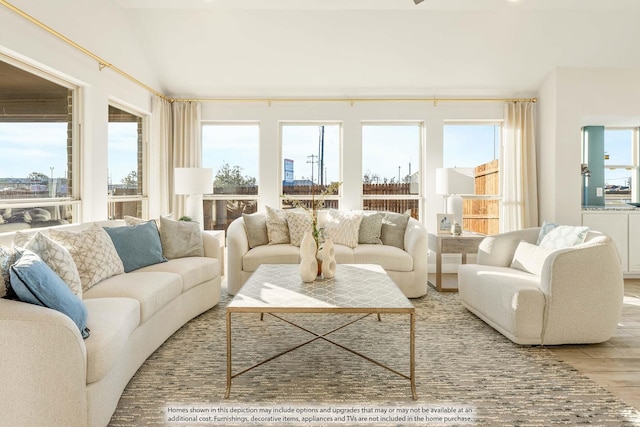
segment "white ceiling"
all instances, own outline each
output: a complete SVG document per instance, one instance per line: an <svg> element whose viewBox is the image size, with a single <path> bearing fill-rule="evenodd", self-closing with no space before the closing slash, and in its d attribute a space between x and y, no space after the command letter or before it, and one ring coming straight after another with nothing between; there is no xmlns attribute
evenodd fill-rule
<svg viewBox="0 0 640 427"><path fill-rule="evenodd" d="M147 59L158 73L163 93L176 97L376 96L533 96L546 76L555 68L640 68L640 0L425 0L417 6L412 0L113 0L123 11L146 49Z"/></svg>

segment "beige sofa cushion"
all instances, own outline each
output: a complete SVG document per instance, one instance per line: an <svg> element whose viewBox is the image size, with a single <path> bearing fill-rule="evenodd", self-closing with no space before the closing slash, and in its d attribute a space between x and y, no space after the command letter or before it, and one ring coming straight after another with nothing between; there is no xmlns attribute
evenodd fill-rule
<svg viewBox="0 0 640 427"><path fill-rule="evenodd" d="M373 244L362 244L353 249L355 264L377 264L381 266L386 270L399 271L404 271L406 272L413 271L413 258L406 252L394 246Z"/></svg>
<svg viewBox="0 0 640 427"><path fill-rule="evenodd" d="M162 272L142 272L137 271L118 275L105 280L84 293L84 299L112 297L119 297L132 298L138 300L140 304L140 323L143 323L158 311L182 293L182 280L180 275L172 273Z"/></svg>
<svg viewBox="0 0 640 427"><path fill-rule="evenodd" d="M197 285L219 276L221 269L220 263L218 259L199 257L186 257L184 258L172 259L167 262L151 265L135 271L138 272L168 272L178 274L182 277L182 291L183 293Z"/></svg>
<svg viewBox="0 0 640 427"><path fill-rule="evenodd" d="M243 271L254 272L261 264L295 264L299 263L299 247L288 244L271 245L259 246L248 251L242 259Z"/></svg>
<svg viewBox="0 0 640 427"><path fill-rule="evenodd" d="M335 257L337 264L355 264L354 250L347 246L338 244L334 244Z"/></svg>
<svg viewBox="0 0 640 427"><path fill-rule="evenodd" d="M100 380L109 372L117 359L123 356L121 352L130 335L140 323L140 304L137 300L128 298L96 298L85 300L88 315L87 320L87 326L91 331L90 335L85 341L87 353L87 384Z"/></svg>

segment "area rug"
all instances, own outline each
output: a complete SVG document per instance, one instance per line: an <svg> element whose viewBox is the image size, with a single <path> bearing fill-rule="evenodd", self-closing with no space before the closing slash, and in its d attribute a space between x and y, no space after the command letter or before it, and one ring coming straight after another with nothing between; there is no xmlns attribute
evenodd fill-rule
<svg viewBox="0 0 640 427"><path fill-rule="evenodd" d="M480 425L594 425L611 426L638 425L640 413L559 359L547 348L515 345L463 308L456 293L438 293L431 289L426 296L412 301L416 308L416 380L418 401L411 400L410 381L320 339L233 379L229 399L224 399L226 383L226 346L225 307L230 299L224 295L219 305L183 326L148 359L131 380L122 396L109 426L202 425ZM330 335L332 339L402 373L409 373L409 316L383 315L380 321L373 315ZM243 314L233 316L233 365L236 372L311 338L309 334L273 317ZM289 319L319 332L327 331L355 316L313 314L309 315L288 315Z"/></svg>

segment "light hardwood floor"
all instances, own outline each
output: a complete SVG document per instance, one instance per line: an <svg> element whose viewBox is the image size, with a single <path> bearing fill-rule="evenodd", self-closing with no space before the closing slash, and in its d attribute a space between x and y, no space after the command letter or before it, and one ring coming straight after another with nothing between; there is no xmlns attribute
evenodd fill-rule
<svg viewBox="0 0 640 427"><path fill-rule="evenodd" d="M640 410L640 279L625 279L625 294L622 315L617 332L609 341L600 344L555 346L549 347L559 358L573 366L580 372L605 388L633 407Z"/></svg>

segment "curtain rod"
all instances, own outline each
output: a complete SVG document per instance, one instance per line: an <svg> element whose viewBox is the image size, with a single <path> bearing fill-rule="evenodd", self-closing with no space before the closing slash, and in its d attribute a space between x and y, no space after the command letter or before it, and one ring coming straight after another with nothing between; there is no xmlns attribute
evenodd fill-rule
<svg viewBox="0 0 640 427"><path fill-rule="evenodd" d="M427 98L413 97L373 98L338 98L334 97L320 98L202 98L187 99L173 98L163 94L149 86L117 67L67 37L35 18L5 0L0 0L1 4L17 14L98 62L99 69L109 68L129 80L161 98L170 102L255 102L266 102L269 106L276 102L348 102L352 105L356 102L364 103L369 102L433 102L434 106L441 102L537 102L537 98Z"/></svg>

